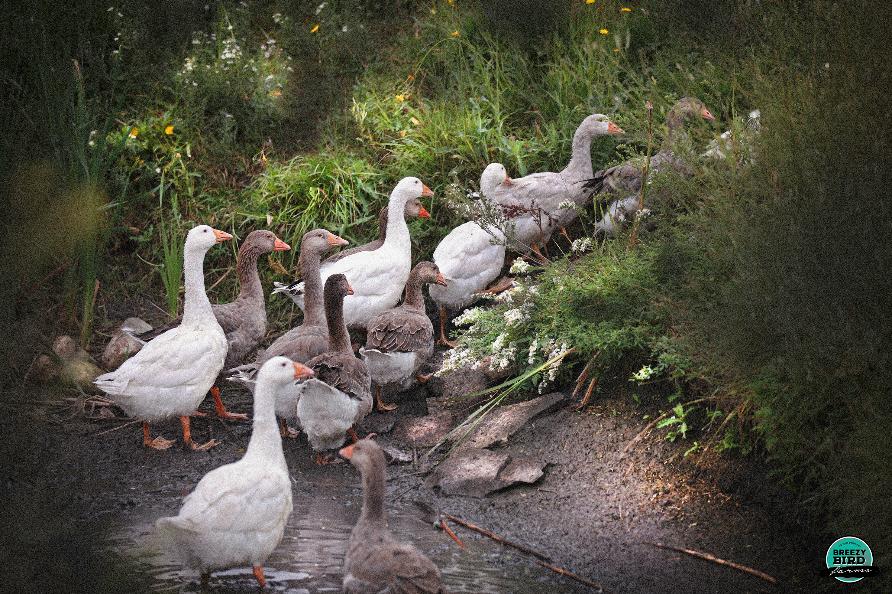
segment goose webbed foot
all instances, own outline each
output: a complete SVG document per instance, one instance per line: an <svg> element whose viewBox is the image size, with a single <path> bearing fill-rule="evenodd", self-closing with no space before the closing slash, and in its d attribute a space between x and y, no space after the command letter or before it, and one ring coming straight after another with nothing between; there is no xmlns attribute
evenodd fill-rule
<svg viewBox="0 0 892 594"><path fill-rule="evenodd" d="M219 440L212 439L203 444L196 444L191 437L191 431L190 416L181 416L180 418L183 435L183 447L191 449L193 451L206 451L220 444Z"/></svg>
<svg viewBox="0 0 892 594"><path fill-rule="evenodd" d="M227 411L222 401L219 387L214 386L209 390L214 400L216 416L220 419L238 421L248 421L249 419L248 414L235 413L231 413Z"/></svg>
<svg viewBox="0 0 892 594"><path fill-rule="evenodd" d="M423 374L419 373L414 377L419 384L423 385L427 383L433 377L433 373Z"/></svg>
<svg viewBox="0 0 892 594"><path fill-rule="evenodd" d="M504 276L499 279L480 293L481 294L488 294L495 295L505 291L513 287L514 283L513 279L507 276Z"/></svg>
<svg viewBox="0 0 892 594"><path fill-rule="evenodd" d="M175 444L175 440L169 440L159 436L152 438L150 434L150 428L148 422L143 422L143 445L148 448L158 450L166 450Z"/></svg>
<svg viewBox="0 0 892 594"><path fill-rule="evenodd" d="M285 419L280 419L280 435L284 438L292 439L296 439L300 435L300 431L289 427Z"/></svg>
<svg viewBox="0 0 892 594"><path fill-rule="evenodd" d="M387 412L395 410L398 408L398 405L391 403L387 403L383 402L382 395L382 388L379 386L375 386L375 408L377 412Z"/></svg>

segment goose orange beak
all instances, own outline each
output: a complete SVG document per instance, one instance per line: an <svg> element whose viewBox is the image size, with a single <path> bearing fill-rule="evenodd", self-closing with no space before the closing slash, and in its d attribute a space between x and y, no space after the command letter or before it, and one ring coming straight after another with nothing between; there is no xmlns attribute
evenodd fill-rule
<svg viewBox="0 0 892 594"><path fill-rule="evenodd" d="M298 362L293 362L294 372L294 379L305 379L310 378L314 376L313 370L306 366Z"/></svg>
<svg viewBox="0 0 892 594"><path fill-rule="evenodd" d="M339 451L339 455L344 458L350 460L353 454L354 447L352 444L343 448Z"/></svg>
<svg viewBox="0 0 892 594"><path fill-rule="evenodd" d="M234 237L232 235L220 230L216 229L212 229L214 235L218 244L224 241L230 240Z"/></svg>
<svg viewBox="0 0 892 594"><path fill-rule="evenodd" d="M353 287L348 284L347 289L347 295L353 295L354 293Z"/></svg>
<svg viewBox="0 0 892 594"><path fill-rule="evenodd" d="M436 277L435 281L436 285L447 286L447 282L445 278L442 273L438 273Z"/></svg>
<svg viewBox="0 0 892 594"><path fill-rule="evenodd" d="M418 216L420 218L430 218L430 213L422 206L421 205L419 209Z"/></svg>
<svg viewBox="0 0 892 594"><path fill-rule="evenodd" d="M349 243L348 241L338 236L333 234L329 234L327 241L328 245L336 247L348 245Z"/></svg>
<svg viewBox="0 0 892 594"><path fill-rule="evenodd" d="M274 242L274 251L287 251L291 249L291 248L288 244L277 238L276 238Z"/></svg>
<svg viewBox="0 0 892 594"><path fill-rule="evenodd" d="M423 189L421 195L423 197L430 197L435 196L433 192L429 187L424 184L421 185L423 185Z"/></svg>
<svg viewBox="0 0 892 594"><path fill-rule="evenodd" d="M615 135L620 135L625 134L624 130L617 125L613 122L608 122L608 134Z"/></svg>
<svg viewBox="0 0 892 594"><path fill-rule="evenodd" d="M705 107L701 109L700 113L703 118L709 121L713 121L716 119L714 115L706 108Z"/></svg>

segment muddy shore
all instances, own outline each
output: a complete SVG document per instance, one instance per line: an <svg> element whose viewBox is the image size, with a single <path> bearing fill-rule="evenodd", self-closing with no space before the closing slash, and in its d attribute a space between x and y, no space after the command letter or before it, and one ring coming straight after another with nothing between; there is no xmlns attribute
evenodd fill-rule
<svg viewBox="0 0 892 594"><path fill-rule="evenodd" d="M601 584L605 592L814 592L827 586L817 574L824 542L794 523L784 493L765 478L765 472L751 463L729 460L705 472L679 462L685 445L669 444L651 435L623 454L626 444L645 427L644 410L619 389L607 392L582 413L567 404L534 420L504 447L511 455L531 456L547 461L544 477L535 484L512 487L483 498L443 495L431 490L411 463L390 466L388 488L391 525L442 563L447 584L455 592L584 592L592 590L538 567L531 558L511 551L464 529L454 527L469 547L462 552L443 534L423 523L412 502L419 499L548 555L555 563ZM42 591L193 591L199 586L187 576L161 572L143 557L154 518L175 513L183 497L208 470L238 459L247 443L251 425L198 418L192 425L197 440L218 439L223 443L209 452L149 451L142 448L138 424L123 426L125 419L87 421L81 412L58 403L66 393L24 388L6 392L6 413L0 419L3 467L2 528L6 538L3 585L11 591L37 587ZM286 457L293 475L295 511L286 540L271 561L281 579L271 579L272 590L295 592L336 591L346 537L359 511L360 491L356 472L349 464L315 467L304 437L285 443ZM780 580L779 587L738 571L647 545L645 541L696 549L762 570ZM423 399L424 389L391 414L396 423L449 407L442 399ZM250 577L235 573L212 580L214 591L255 591ZM223 397L236 412L250 412L250 394L227 387ZM412 453L412 444L400 443L398 430L378 438ZM177 436L178 423L170 422L155 429L167 437ZM387 429L389 418L369 420Z"/></svg>

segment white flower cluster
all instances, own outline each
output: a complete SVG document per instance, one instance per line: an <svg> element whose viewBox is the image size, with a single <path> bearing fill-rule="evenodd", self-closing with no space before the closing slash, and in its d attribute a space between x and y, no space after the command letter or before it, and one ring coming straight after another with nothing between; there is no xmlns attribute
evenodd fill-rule
<svg viewBox="0 0 892 594"><path fill-rule="evenodd" d="M453 324L456 326L460 326L471 325L478 321L484 312L483 308L477 307L466 309L461 315L453 319Z"/></svg>
<svg viewBox="0 0 892 594"><path fill-rule="evenodd" d="M526 261L521 258L517 258L512 264L509 270L510 274L526 274L530 270L531 266Z"/></svg>
<svg viewBox="0 0 892 594"><path fill-rule="evenodd" d="M228 38L223 41L222 50L219 57L225 62L233 62L240 58L242 54L241 48L235 38Z"/></svg>
<svg viewBox="0 0 892 594"><path fill-rule="evenodd" d="M479 365L479 358L474 353L459 346L450 351L444 360L439 370L435 371L435 376L439 377L449 372Z"/></svg>
<svg viewBox="0 0 892 594"><path fill-rule="evenodd" d="M506 345L508 338L506 334L502 332L493 342L491 346L491 356L489 362L490 369L497 371L505 370L515 361L517 354L517 343L512 341Z"/></svg>
<svg viewBox="0 0 892 594"><path fill-rule="evenodd" d="M510 327L514 326L518 326L526 320L528 316L519 308L514 308L505 311L503 315L506 325Z"/></svg>
<svg viewBox="0 0 892 594"><path fill-rule="evenodd" d="M631 379L637 382L643 382L651 379L656 372L656 370L648 365L644 365L640 370L633 374L632 373Z"/></svg>
<svg viewBox="0 0 892 594"><path fill-rule="evenodd" d="M577 239L572 242L571 249L573 253L584 253L592 249L593 243L591 237L586 237Z"/></svg>
<svg viewBox="0 0 892 594"><path fill-rule="evenodd" d="M558 359L548 366L547 370L544 377L538 387L539 394L543 393L545 388L555 382L559 370L564 359L563 357L570 348L566 343L561 343L559 347L553 339L550 339L543 344L542 351L547 353L546 360Z"/></svg>

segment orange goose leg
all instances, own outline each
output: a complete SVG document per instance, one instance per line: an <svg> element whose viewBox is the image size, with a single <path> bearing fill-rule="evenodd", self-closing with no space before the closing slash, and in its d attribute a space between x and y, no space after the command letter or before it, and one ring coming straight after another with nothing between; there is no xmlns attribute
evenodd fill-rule
<svg viewBox="0 0 892 594"><path fill-rule="evenodd" d="M154 438L151 438L149 423L147 422L143 422L143 445L149 448L159 450L164 450L170 448L175 442L175 440L168 440L160 436Z"/></svg>
<svg viewBox="0 0 892 594"><path fill-rule="evenodd" d="M214 400L216 414L218 418L230 420L248 421L248 415L239 413L231 413L227 411L222 401L220 389L216 386L212 386L210 392Z"/></svg>
<svg viewBox="0 0 892 594"><path fill-rule="evenodd" d="M280 420L280 433L283 438L296 439L301 432L292 428L287 425L287 422L284 418Z"/></svg>
<svg viewBox="0 0 892 594"><path fill-rule="evenodd" d="M385 412L392 411L398 408L398 405L391 403L384 403L382 399L382 388L379 386L375 386L375 408L377 412Z"/></svg>
<svg viewBox="0 0 892 594"><path fill-rule="evenodd" d="M445 307L440 306L439 311L439 320L440 334L436 344L454 349L458 344L448 340L445 330L447 313Z"/></svg>
<svg viewBox="0 0 892 594"><path fill-rule="evenodd" d="M188 447L195 451L206 451L214 447L220 443L218 440L212 439L205 443L200 445L196 444L192 441L191 434L190 418L187 416L181 416L180 418L183 434L184 447Z"/></svg>
<svg viewBox="0 0 892 594"><path fill-rule="evenodd" d="M253 574L261 588L266 588L266 582L262 565L254 565L253 568Z"/></svg>

